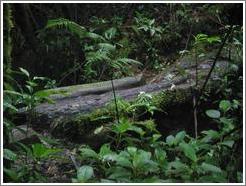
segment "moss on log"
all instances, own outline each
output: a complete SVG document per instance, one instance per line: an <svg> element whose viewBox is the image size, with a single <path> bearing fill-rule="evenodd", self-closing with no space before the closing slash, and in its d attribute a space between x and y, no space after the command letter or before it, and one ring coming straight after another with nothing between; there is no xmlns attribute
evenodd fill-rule
<svg viewBox="0 0 246 186"><path fill-rule="evenodd" d="M109 80L110 81L106 81L88 84L76 85L51 89L41 91L44 93L48 95L53 100L70 98L74 97L83 96L90 94L101 94L112 90L111 81ZM132 77L127 77L119 79L115 79L114 82L115 89L118 90L135 87L144 84L143 74L139 74L138 76Z"/></svg>
<svg viewBox="0 0 246 186"><path fill-rule="evenodd" d="M109 86L107 91L102 93L103 92L92 91L92 89L84 95L81 95L80 88L78 92L74 91L73 95L80 94L76 96L65 97L62 99L57 99L54 104L43 103L35 108L36 116L35 120L38 127L47 127L52 129L55 135L70 137L86 141L101 139L98 137L102 135L105 140L105 132L108 130L106 126L111 124L115 119L115 113L113 105L113 94ZM191 87L194 87L195 68L189 63L185 68L181 66L165 73L160 81L156 83L152 83L135 87L131 88L127 87L122 89L118 88L116 92L117 97L130 102L134 102L134 99L138 96L140 92L145 92L153 95L153 102L156 107L164 110L164 111L170 107L188 102L190 103L192 95L191 91ZM206 61L206 62L199 64L199 84L197 88L201 86L208 71L211 66L211 61ZM211 79L212 79L214 83L219 76L223 75L223 71L227 68L228 62L223 61L218 63L218 67L213 74ZM95 132L96 129L101 127L101 132ZM64 87L59 89L64 90L70 89L68 87Z"/></svg>

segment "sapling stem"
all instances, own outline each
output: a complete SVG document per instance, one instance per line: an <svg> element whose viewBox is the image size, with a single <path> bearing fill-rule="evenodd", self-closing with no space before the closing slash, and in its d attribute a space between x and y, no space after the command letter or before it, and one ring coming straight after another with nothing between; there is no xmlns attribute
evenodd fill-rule
<svg viewBox="0 0 246 186"><path fill-rule="evenodd" d="M113 80L113 76L111 76L111 81L113 93L115 105L116 116L118 124L119 124L119 114L118 109L116 96L115 91Z"/></svg>
<svg viewBox="0 0 246 186"><path fill-rule="evenodd" d="M197 140L198 134L198 128L197 113L197 107L195 107L196 103L196 92L198 84L198 60L197 51L195 51L195 60L196 66L195 64L196 68L195 66L196 70L195 81L196 81L195 86L195 90L193 94L193 107L194 123L195 137Z"/></svg>
<svg viewBox="0 0 246 186"><path fill-rule="evenodd" d="M217 60L218 60L222 50L223 49L225 45L227 40L233 31L233 26L231 25L222 42L222 44L221 44L219 49L216 55L213 63L207 76L206 77L205 81L197 97L196 105L193 107L195 108L197 107L200 101L202 95L205 89L209 79L210 78L213 71L215 67Z"/></svg>

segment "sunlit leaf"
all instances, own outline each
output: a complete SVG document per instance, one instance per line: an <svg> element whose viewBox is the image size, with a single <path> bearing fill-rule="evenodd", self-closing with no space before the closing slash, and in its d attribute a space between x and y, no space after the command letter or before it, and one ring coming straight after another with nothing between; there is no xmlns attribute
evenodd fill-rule
<svg viewBox="0 0 246 186"><path fill-rule="evenodd" d="M26 76L29 77L30 76L29 72L25 69L20 67L21 68L19 68L22 73Z"/></svg>
<svg viewBox="0 0 246 186"><path fill-rule="evenodd" d="M223 101L220 101L219 107L223 112L227 112L229 109L230 111L231 105L230 101L226 100L221 100Z"/></svg>
<svg viewBox="0 0 246 186"><path fill-rule="evenodd" d="M4 148L3 151L3 158L8 160L15 161L17 158L17 154L12 151L13 150L7 149Z"/></svg>
<svg viewBox="0 0 246 186"><path fill-rule="evenodd" d="M179 145L183 152L184 152L185 156L192 160L192 161L196 162L197 160L196 152L194 148L189 144L182 142L184 143L180 143L180 145Z"/></svg>
<svg viewBox="0 0 246 186"><path fill-rule="evenodd" d="M220 118L220 112L217 110L211 109L206 111L207 116L210 116L208 117L216 119Z"/></svg>
<svg viewBox="0 0 246 186"><path fill-rule="evenodd" d="M90 166L85 165L81 167L77 170L77 177L78 181L84 183L82 182L86 182L93 177L94 177L94 171L92 167Z"/></svg>
<svg viewBox="0 0 246 186"><path fill-rule="evenodd" d="M173 135L169 135L168 137L167 135L166 142L169 146L172 146L174 143L175 139Z"/></svg>
<svg viewBox="0 0 246 186"><path fill-rule="evenodd" d="M208 172L221 173L222 171L220 168L211 164L206 163L202 163L201 167L204 171Z"/></svg>
<svg viewBox="0 0 246 186"><path fill-rule="evenodd" d="M80 153L81 157L85 159L88 158L98 158L98 154L93 150L89 148L81 148L78 150L82 153Z"/></svg>

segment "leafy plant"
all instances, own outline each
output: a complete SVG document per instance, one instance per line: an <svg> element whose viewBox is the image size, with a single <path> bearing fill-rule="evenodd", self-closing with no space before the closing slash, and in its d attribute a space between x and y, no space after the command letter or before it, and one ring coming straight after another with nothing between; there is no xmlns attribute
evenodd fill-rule
<svg viewBox="0 0 246 186"><path fill-rule="evenodd" d="M96 32L89 31L84 27L72 21L62 18L58 18L60 19L55 19L49 20L45 28L46 29L61 29L65 28L70 32L74 34L80 39L83 44L82 47L85 54L84 70L84 75L81 77L88 81L89 80L98 78L99 80L102 79L103 75L110 72L112 77L112 71L119 72L118 75L119 77L129 71L132 65L140 65L141 63L135 60L120 56L117 49L115 45L110 42L116 34L117 30L113 27L105 31L104 36L94 33ZM72 71L76 71L82 68L82 66L76 67L76 65Z"/></svg>
<svg viewBox="0 0 246 186"><path fill-rule="evenodd" d="M233 129L234 129L235 125L235 118L231 118L231 114L229 113L239 108L240 104L237 100L230 101L228 100L221 100L219 104L219 110L211 109L206 111L206 113L209 117L214 119L216 122L220 124L219 126L222 130L223 132L227 132Z"/></svg>
<svg viewBox="0 0 246 186"><path fill-rule="evenodd" d="M71 181L76 182L84 183L88 181L94 176L94 172L92 167L84 165L85 166L80 167L77 171L77 179L74 179Z"/></svg>
<svg viewBox="0 0 246 186"><path fill-rule="evenodd" d="M10 179L10 181L17 182L24 182L27 180L31 182L41 181L45 181L45 177L43 177L40 173L40 165L39 161L40 161L49 157L55 154L61 150L53 148L48 148L42 144L38 143L37 144L33 144L31 148L23 144L19 143L19 147L21 147L21 149L17 152L13 152L12 150L8 149L4 149L4 159L5 163L4 170L4 179ZM23 157L22 155L24 149L24 152L29 159L27 161L33 165L31 166L28 164L17 162L19 161L23 161ZM7 166L6 168L6 160L11 161L11 163L8 168Z"/></svg>
<svg viewBox="0 0 246 186"><path fill-rule="evenodd" d="M136 44L136 48L135 50L137 54L138 57L140 52L142 57L140 57L140 58L143 64L148 66L150 68L154 68L158 70L158 68L157 68L160 64L161 60L160 56L160 52L158 48L161 43L162 39L162 35L164 31L164 28L160 26L157 26L156 20L138 12L136 12L136 17L134 17L135 22L131 27L133 30L134 35L135 33L135 38L133 38Z"/></svg>

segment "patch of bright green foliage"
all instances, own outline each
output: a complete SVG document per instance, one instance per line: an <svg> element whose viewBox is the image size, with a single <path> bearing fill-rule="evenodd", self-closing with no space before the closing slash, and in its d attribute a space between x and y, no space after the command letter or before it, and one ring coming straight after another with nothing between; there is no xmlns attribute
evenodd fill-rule
<svg viewBox="0 0 246 186"><path fill-rule="evenodd" d="M221 182L227 182L232 175L237 175L233 179L237 182L241 182L242 172L229 172L226 170L235 168L233 164L237 161L235 157L225 165L221 160L221 158L225 159L230 157L233 150L235 141L238 137L236 133L228 136L224 135L234 128L228 127L228 123L224 122L222 118L234 120L228 111L238 109L239 105L236 101L231 102L227 100L221 100L218 112L224 113L222 117L216 119L220 128L218 131L213 130L203 131L196 140L184 131L180 131L175 135L170 135L165 138L155 129L154 121L138 122L124 118L120 119L120 123L116 123L112 125L111 129L113 133L111 142L102 145L98 151L86 146L79 147L79 156L83 166L78 171L77 177L72 179L73 182L105 182L109 183L114 182L135 183L139 182L143 183L154 182L160 183L181 182L210 182L214 183ZM214 120L214 116L208 113L215 111L205 112ZM88 171L88 174L80 174L81 171L84 172ZM230 123L235 127L237 123ZM218 142L214 143L217 139L221 139Z"/></svg>

